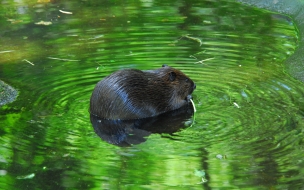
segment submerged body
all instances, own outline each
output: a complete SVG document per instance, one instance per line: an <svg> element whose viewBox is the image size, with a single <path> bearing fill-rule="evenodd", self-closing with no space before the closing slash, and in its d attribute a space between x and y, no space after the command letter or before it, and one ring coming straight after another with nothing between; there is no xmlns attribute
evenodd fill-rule
<svg viewBox="0 0 304 190"><path fill-rule="evenodd" d="M150 70L144 71L133 69L128 69L117 71L106 77L97 83L91 97L90 104L90 113L103 119L120 120L138 119L152 117L159 115L163 113L177 109L188 104L191 97L191 94L195 88L194 82L182 72L176 69L164 65L163 67L155 70Z"/></svg>

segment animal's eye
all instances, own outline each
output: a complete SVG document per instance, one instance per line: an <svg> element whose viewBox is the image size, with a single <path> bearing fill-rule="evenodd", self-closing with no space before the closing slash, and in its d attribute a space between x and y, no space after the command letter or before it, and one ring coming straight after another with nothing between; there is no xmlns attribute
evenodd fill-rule
<svg viewBox="0 0 304 190"><path fill-rule="evenodd" d="M169 75L169 79L170 81L174 81L176 77L176 73L174 72L170 72Z"/></svg>
<svg viewBox="0 0 304 190"><path fill-rule="evenodd" d="M167 64L163 64L162 67L168 67L168 65Z"/></svg>
<svg viewBox="0 0 304 190"><path fill-rule="evenodd" d="M190 79L186 78L185 81L188 82L189 80Z"/></svg>

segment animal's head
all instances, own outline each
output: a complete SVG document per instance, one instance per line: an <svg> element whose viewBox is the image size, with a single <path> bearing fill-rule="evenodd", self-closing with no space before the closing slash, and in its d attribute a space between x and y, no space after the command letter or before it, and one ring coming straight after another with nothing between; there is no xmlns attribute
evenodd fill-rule
<svg viewBox="0 0 304 190"><path fill-rule="evenodd" d="M157 73L158 79L158 83L162 84L162 88L167 88L169 94L170 93L171 94L173 99L175 98L185 100L189 100L189 98L191 98L192 91L193 92L196 87L195 83L186 75L184 73L177 69L170 67L166 65L163 65L162 68L155 70L155 73Z"/></svg>

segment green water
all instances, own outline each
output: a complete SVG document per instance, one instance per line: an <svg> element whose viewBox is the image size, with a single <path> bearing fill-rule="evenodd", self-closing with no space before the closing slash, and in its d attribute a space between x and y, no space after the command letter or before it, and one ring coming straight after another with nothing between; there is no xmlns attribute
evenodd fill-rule
<svg viewBox="0 0 304 190"><path fill-rule="evenodd" d="M284 16L249 7L230 1L203 1L189 0L173 2L167 1L82 1L46 2L28 1L24 3L2 2L0 9L0 79L20 90L16 101L0 108L0 189L267 189L300 189L304 187L303 130L304 85L290 77L285 71L283 61L294 52L297 45L297 31L291 19ZM125 68L152 69L159 68L163 63L181 70L194 80L197 87L193 95L197 110L193 125L174 134L151 134L144 143L128 147L117 147L101 140L95 133L90 122L88 110L90 95L96 83L104 77L117 70Z"/></svg>

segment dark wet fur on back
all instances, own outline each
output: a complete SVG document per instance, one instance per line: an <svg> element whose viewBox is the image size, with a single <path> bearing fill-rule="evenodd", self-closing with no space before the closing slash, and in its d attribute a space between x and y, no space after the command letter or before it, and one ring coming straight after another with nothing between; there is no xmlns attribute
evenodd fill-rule
<svg viewBox="0 0 304 190"><path fill-rule="evenodd" d="M97 84L92 94L90 104L90 113L105 119L112 119L114 120L119 119L123 120L144 118L156 116L163 113L180 108L188 103L187 96L191 94L195 87L193 81L180 71L170 67L166 66L159 69L144 71L133 69L128 69L117 71L108 76Z"/></svg>

